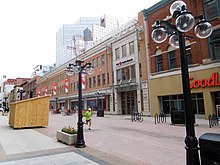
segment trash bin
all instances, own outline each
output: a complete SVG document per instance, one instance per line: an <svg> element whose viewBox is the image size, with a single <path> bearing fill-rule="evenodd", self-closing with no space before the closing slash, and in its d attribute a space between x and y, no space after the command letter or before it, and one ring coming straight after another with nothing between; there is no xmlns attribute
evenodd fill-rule
<svg viewBox="0 0 220 165"><path fill-rule="evenodd" d="M184 110L179 110L181 111L171 111L171 120L172 124L185 124L185 114Z"/></svg>
<svg viewBox="0 0 220 165"><path fill-rule="evenodd" d="M206 133L202 135L201 135L199 139L200 150L201 164L202 165L220 165L220 134L212 133Z"/></svg>
<svg viewBox="0 0 220 165"><path fill-rule="evenodd" d="M97 117L104 117L104 110L100 109L98 109L97 112Z"/></svg>

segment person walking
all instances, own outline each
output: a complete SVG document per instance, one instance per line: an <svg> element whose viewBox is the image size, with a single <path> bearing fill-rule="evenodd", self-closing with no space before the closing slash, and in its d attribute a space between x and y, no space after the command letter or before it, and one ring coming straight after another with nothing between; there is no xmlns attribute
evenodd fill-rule
<svg viewBox="0 0 220 165"><path fill-rule="evenodd" d="M93 109L89 108L88 109L85 113L86 121L86 125L87 125L90 127L87 129L91 130L91 120L92 114L92 110Z"/></svg>

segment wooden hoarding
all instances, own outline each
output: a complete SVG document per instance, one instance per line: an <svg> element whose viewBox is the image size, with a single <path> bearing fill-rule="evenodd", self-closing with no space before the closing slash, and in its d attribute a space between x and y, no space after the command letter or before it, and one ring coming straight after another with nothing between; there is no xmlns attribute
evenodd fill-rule
<svg viewBox="0 0 220 165"><path fill-rule="evenodd" d="M48 126L49 110L49 104L50 96L48 95L49 96L44 96L28 99L20 101L13 103L10 104L10 109L9 124L14 128L36 127Z"/></svg>

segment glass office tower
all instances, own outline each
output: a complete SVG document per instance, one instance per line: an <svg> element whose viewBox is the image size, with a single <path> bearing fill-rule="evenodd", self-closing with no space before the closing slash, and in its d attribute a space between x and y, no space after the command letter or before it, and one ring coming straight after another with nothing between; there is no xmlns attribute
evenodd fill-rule
<svg viewBox="0 0 220 165"><path fill-rule="evenodd" d="M73 24L68 24L62 25L62 27L57 31L56 36L56 65L57 67L65 63L74 57L80 54L85 50L91 48L94 44L94 42L107 34L111 31L119 27L118 21L116 18L106 15L101 16L103 17L84 17L80 18Z"/></svg>

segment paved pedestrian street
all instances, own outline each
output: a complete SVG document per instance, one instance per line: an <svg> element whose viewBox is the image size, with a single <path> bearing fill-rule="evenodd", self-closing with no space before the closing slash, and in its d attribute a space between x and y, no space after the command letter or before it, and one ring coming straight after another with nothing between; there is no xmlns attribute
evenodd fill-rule
<svg viewBox="0 0 220 165"><path fill-rule="evenodd" d="M96 117L95 113L92 118L92 130L88 130L88 126L84 124L84 139L86 144L86 148L76 148L73 146L68 146L56 140L56 131L61 129L65 126L77 126L78 113L68 116L64 116L60 114L49 114L49 126L41 128L36 128L14 129L8 125L8 116L0 116L0 165L15 165L38 164L47 165L92 164L104 164L108 165L112 164L127 165L185 165L186 154L184 140L185 138L186 130L184 125L171 125L169 116L166 123L154 124L154 117L144 117L143 122L131 122L131 117L127 115L105 115L105 117ZM196 119L196 124L195 128L196 132L196 137L198 138L205 133L220 133L220 126L215 126L209 129L208 120L200 119Z"/></svg>

